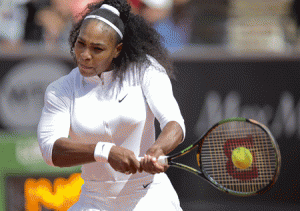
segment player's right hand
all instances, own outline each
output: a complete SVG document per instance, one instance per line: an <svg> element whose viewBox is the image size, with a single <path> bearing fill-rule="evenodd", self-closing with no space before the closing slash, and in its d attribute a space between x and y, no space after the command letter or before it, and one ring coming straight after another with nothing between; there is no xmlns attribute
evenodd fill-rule
<svg viewBox="0 0 300 211"><path fill-rule="evenodd" d="M122 147L117 146L113 146L110 151L108 158L108 162L114 170L125 174L133 174L137 173L137 171L141 172L142 170L140 164L135 155L132 151Z"/></svg>

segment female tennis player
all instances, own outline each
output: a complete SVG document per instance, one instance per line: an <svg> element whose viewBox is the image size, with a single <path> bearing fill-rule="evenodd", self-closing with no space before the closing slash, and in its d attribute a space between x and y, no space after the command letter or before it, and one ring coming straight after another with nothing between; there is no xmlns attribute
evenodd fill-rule
<svg viewBox="0 0 300 211"><path fill-rule="evenodd" d="M164 211L181 210L178 196L165 173L167 167L157 163L157 158L169 153L183 141L185 134L184 121L177 103L173 95L170 78L173 74L172 64L167 55L167 51L162 48L157 32L150 27L143 18L132 14L126 0L107 0L90 6L86 15L74 26L70 36L71 52L78 66L67 75L50 84L45 93L45 102L38 128L38 138L41 150L46 163L53 166L64 167L82 165L82 176L84 183L79 201L69 209L73 211L90 210L139 211L151 210ZM154 121L157 117L162 130L155 141L155 130ZM143 157L140 161L136 157Z"/></svg>

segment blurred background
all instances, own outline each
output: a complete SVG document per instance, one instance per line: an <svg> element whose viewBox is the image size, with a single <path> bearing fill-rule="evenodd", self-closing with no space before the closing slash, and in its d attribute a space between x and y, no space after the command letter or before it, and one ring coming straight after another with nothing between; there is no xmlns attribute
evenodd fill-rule
<svg viewBox="0 0 300 211"><path fill-rule="evenodd" d="M224 118L240 116L257 120L269 127L279 145L282 155L282 167L280 177L272 189L263 195L242 198L230 196L215 189L205 182L195 176L177 169L170 168L167 172L180 198L184 210L300 210L299 166L300 162L300 70L299 1L293 0L128 0L132 7L134 13L142 15L161 35L161 42L169 50L177 71L177 79L172 81L174 94L178 102L185 120L187 130L186 141L178 147L178 151L188 146L198 138L213 124ZM0 0L0 158L0 210L65 210L77 200L82 182L79 177L80 167L66 168L61 169L47 166L42 159L36 137L36 129L43 105L44 92L49 83L70 72L75 66L69 52L68 38L71 27L85 10L87 4L97 0ZM194 154L182 157L180 161L195 165L192 161ZM63 194L67 200L60 201Z"/></svg>

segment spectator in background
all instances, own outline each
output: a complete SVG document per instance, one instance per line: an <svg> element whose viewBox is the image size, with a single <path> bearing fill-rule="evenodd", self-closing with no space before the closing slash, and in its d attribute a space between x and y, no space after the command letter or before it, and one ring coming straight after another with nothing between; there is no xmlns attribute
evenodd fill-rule
<svg viewBox="0 0 300 211"><path fill-rule="evenodd" d="M136 0L131 0L132 4L138 8L138 13L151 23L152 23L154 28L158 31L161 36L161 42L171 53L179 50L190 43L190 38L192 31L192 22L194 18L195 13L195 9L192 8L190 4L191 0L139 0L139 2Z"/></svg>
<svg viewBox="0 0 300 211"><path fill-rule="evenodd" d="M135 14L139 14L139 9L141 4L140 0L128 0L128 2L130 5L132 9L131 11Z"/></svg>
<svg viewBox="0 0 300 211"><path fill-rule="evenodd" d="M86 8L88 4L95 2L99 2L99 0L50 0L50 5L38 11L35 17L35 21L38 25L42 27L44 32L43 39L47 47L50 47L50 49L55 48L56 45L60 43L63 44L67 44L69 35L69 32L71 28L73 23L80 19L81 15Z"/></svg>
<svg viewBox="0 0 300 211"><path fill-rule="evenodd" d="M296 0L294 0L292 4L292 14L291 14L294 19L296 22L296 26L297 30L296 35L297 38L295 39L298 39L298 45L300 41L300 2Z"/></svg>
<svg viewBox="0 0 300 211"><path fill-rule="evenodd" d="M192 31L192 22L193 22L197 12L197 7L194 5L192 0L174 0L174 4L170 20L174 25L174 26L180 35L181 39L181 42L186 45L190 43Z"/></svg>
<svg viewBox="0 0 300 211"><path fill-rule="evenodd" d="M60 43L67 44L68 40L69 32L72 26L73 22L73 18L70 6L70 0L51 0L50 5L41 10L37 12L35 19L38 25L40 25L43 29L43 39L47 47L50 47L51 49Z"/></svg>
<svg viewBox="0 0 300 211"><path fill-rule="evenodd" d="M73 2L69 5L71 5L71 9L73 17L75 21L76 22L81 19L82 15L87 8L87 5L91 3L100 2L99 0L70 0Z"/></svg>
<svg viewBox="0 0 300 211"><path fill-rule="evenodd" d="M34 43L38 43L42 41L43 39L43 34L42 32L43 30L41 26L37 24L35 19L37 12L47 6L48 6L49 2L49 0L29 0L26 5L27 15L28 13L27 18L25 26L25 34L24 38L25 42Z"/></svg>
<svg viewBox="0 0 300 211"><path fill-rule="evenodd" d="M9 51L16 49L16 47L20 47L23 41L25 30L25 23L27 15L25 5L28 0L1 0L0 3L0 40L2 45L1 49L2 48L6 50L11 50Z"/></svg>
<svg viewBox="0 0 300 211"><path fill-rule="evenodd" d="M173 0L140 0L141 3L139 5L140 14L149 22L155 26L156 24L170 16L172 10L173 4Z"/></svg>

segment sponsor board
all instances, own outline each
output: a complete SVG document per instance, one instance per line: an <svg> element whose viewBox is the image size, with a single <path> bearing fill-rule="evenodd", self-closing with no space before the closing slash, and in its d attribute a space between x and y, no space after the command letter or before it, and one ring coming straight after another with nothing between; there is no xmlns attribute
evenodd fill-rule
<svg viewBox="0 0 300 211"><path fill-rule="evenodd" d="M62 63L57 61L45 60L26 60L14 66L1 78L0 83L1 92L0 93L0 121L7 130L33 130L37 126L43 106L44 93L48 85L55 80L67 74L70 68Z"/></svg>

